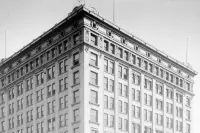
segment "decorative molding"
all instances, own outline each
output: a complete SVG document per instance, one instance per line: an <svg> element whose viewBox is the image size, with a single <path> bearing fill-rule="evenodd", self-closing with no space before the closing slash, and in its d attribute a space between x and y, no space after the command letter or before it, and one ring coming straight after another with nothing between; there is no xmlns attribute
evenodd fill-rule
<svg viewBox="0 0 200 133"><path fill-rule="evenodd" d="M71 48L72 44L72 40L71 35L68 39L68 48Z"/></svg>
<svg viewBox="0 0 200 133"><path fill-rule="evenodd" d="M85 49L86 52L88 52L89 48L89 46L86 46Z"/></svg>
<svg viewBox="0 0 200 133"><path fill-rule="evenodd" d="M85 28L85 41L89 43L89 38L90 30L87 28Z"/></svg>
<svg viewBox="0 0 200 133"><path fill-rule="evenodd" d="M75 20L74 22L73 20L72 26L72 30L78 29L77 28L79 25L79 20Z"/></svg>
<svg viewBox="0 0 200 133"><path fill-rule="evenodd" d="M99 36L99 45L102 50L103 47L103 37L101 36Z"/></svg>
<svg viewBox="0 0 200 133"><path fill-rule="evenodd" d="M82 52L83 50L83 46L80 46L79 48L79 52Z"/></svg>
<svg viewBox="0 0 200 133"><path fill-rule="evenodd" d="M99 55L100 60L102 56L102 52L100 50Z"/></svg>
<svg viewBox="0 0 200 133"><path fill-rule="evenodd" d="M69 59L72 55L72 54L69 50L68 55Z"/></svg>

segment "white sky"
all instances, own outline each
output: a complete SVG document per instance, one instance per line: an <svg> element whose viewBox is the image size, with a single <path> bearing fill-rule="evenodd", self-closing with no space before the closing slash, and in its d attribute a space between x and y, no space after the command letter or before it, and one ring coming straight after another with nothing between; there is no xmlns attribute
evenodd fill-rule
<svg viewBox="0 0 200 133"><path fill-rule="evenodd" d="M166 52L166 53L184 63L186 59L186 38L188 38L188 60L189 62L197 72L200 72L200 62L198 61L200 57L200 1L198 0L115 0L116 13L115 11L115 20L116 24L137 36L141 38L145 41L159 49ZM26 45L60 21L66 17L73 7L73 0L0 0L0 59L4 57L4 41L5 43L4 34L5 30L7 30L7 56L10 56ZM194 91L196 95L193 100L193 129L194 133L199 133L198 130L200 115L200 109L199 105L200 99L200 77L198 74L195 79ZM94 7L99 11L100 15L109 20L112 20L112 0L86 0L87 5Z"/></svg>

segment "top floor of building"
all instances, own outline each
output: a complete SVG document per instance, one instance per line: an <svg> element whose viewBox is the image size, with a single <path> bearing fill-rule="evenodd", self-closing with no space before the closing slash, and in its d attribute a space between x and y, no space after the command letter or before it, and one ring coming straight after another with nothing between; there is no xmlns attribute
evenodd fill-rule
<svg viewBox="0 0 200 133"><path fill-rule="evenodd" d="M21 73L22 75L31 67L37 66L39 64L43 63L45 59L50 58L57 55L64 50L69 51L81 43L94 45L98 45L99 50L105 51L105 52L109 49L115 53L114 56L122 58L125 60L132 60L135 58L131 55L135 55L143 59L144 63L143 68L151 67L145 64L145 60L150 62L156 66L158 66L171 73L175 73L176 77L184 78L193 84L193 77L198 74L196 71L171 57L138 38L129 33L112 23L106 20L93 11L84 6L80 6L75 8L71 13L69 13L68 17L53 27L42 35L26 46L7 59L1 61L0 66L0 80L1 84L0 87L2 87L10 81L17 73Z"/></svg>

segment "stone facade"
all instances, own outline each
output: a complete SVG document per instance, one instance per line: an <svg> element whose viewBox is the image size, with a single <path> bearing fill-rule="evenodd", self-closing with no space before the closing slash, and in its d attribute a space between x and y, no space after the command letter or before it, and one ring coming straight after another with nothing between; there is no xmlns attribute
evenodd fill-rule
<svg viewBox="0 0 200 133"><path fill-rule="evenodd" d="M4 133L98 133L192 133L191 107L193 95L193 77L198 73L174 59L134 36L96 14L84 6L78 6L65 19L22 49L9 58L1 62L0 69L0 132Z"/></svg>

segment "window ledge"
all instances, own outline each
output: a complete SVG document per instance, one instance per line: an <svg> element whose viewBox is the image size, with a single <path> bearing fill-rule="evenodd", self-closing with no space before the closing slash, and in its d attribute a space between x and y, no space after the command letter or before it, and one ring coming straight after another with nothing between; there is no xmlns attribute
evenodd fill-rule
<svg viewBox="0 0 200 133"><path fill-rule="evenodd" d="M5 100L4 102L1 102L0 105L1 105L5 104Z"/></svg>
<svg viewBox="0 0 200 133"><path fill-rule="evenodd" d="M100 123L96 122L89 121L89 123L93 124L100 125Z"/></svg>
<svg viewBox="0 0 200 133"><path fill-rule="evenodd" d="M70 123L73 125L81 122L79 121L81 120Z"/></svg>
<svg viewBox="0 0 200 133"><path fill-rule="evenodd" d="M1 116L3 117L0 117L0 120L5 118L5 116Z"/></svg>
<svg viewBox="0 0 200 133"><path fill-rule="evenodd" d="M109 93L113 93L115 92L108 89L103 89L106 91L111 92Z"/></svg>
<svg viewBox="0 0 200 133"><path fill-rule="evenodd" d="M140 119L140 117L132 116L132 117L136 119Z"/></svg>
<svg viewBox="0 0 200 133"><path fill-rule="evenodd" d="M80 104L80 102L75 103L71 104L72 107L76 105Z"/></svg>
<svg viewBox="0 0 200 133"><path fill-rule="evenodd" d="M97 66L93 65L89 63L89 66L93 67L99 70L100 68Z"/></svg>
<svg viewBox="0 0 200 133"><path fill-rule="evenodd" d="M70 87L72 88L76 86L80 85L80 83L78 83L73 85Z"/></svg>
<svg viewBox="0 0 200 133"><path fill-rule="evenodd" d="M100 86L90 83L89 84L89 85L94 86L98 88L100 87Z"/></svg>
<svg viewBox="0 0 200 133"><path fill-rule="evenodd" d="M188 121L191 122L191 119L186 119L188 118L184 119Z"/></svg>
<svg viewBox="0 0 200 133"><path fill-rule="evenodd" d="M94 105L99 107L100 105L97 103L88 102L90 103L88 104Z"/></svg>
<svg viewBox="0 0 200 133"><path fill-rule="evenodd" d="M191 109L191 106L185 105L187 107Z"/></svg>
<svg viewBox="0 0 200 133"><path fill-rule="evenodd" d="M80 66L80 63L77 64L72 66L71 69L75 69L73 68Z"/></svg>

